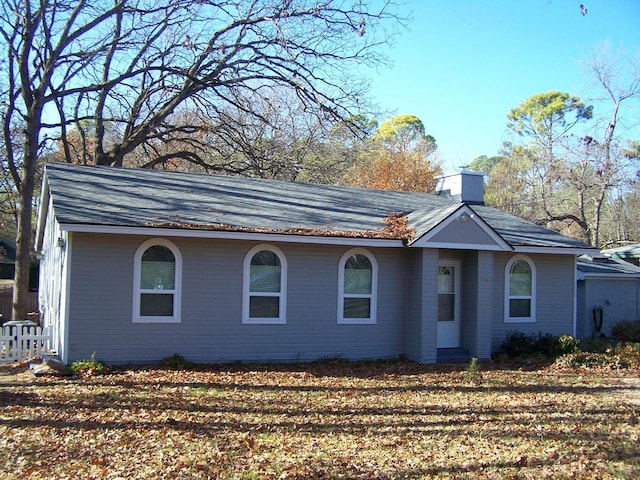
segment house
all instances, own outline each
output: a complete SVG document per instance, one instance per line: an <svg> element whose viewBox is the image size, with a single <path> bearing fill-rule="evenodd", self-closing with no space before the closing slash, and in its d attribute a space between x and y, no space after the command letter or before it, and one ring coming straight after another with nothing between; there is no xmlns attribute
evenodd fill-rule
<svg viewBox="0 0 640 480"><path fill-rule="evenodd" d="M578 338L588 338L602 335L609 336L611 332L611 325L621 320L640 320L640 268L625 261L600 255L591 256L587 255L578 258L577 265L578 272L577 279L577 330L576 334Z"/></svg>
<svg viewBox="0 0 640 480"><path fill-rule="evenodd" d="M385 191L224 176L49 163L45 168L39 212L36 247L41 255L40 321L55 330L54 346L64 364L92 356L111 364L152 362L178 353L195 362L264 361L306 361L325 358L365 359L403 356L428 364L456 351L484 359L497 350L510 330L567 334L575 333L576 257L594 250L577 241L482 204L481 192L448 191L449 197L418 193Z"/></svg>
<svg viewBox="0 0 640 480"><path fill-rule="evenodd" d="M634 244L610 249L603 250L602 253L603 254L614 259L620 259L637 266L640 265L640 244Z"/></svg>
<svg viewBox="0 0 640 480"><path fill-rule="evenodd" d="M0 280L13 280L15 272L15 260L16 252L15 239L4 236L0 236Z"/></svg>

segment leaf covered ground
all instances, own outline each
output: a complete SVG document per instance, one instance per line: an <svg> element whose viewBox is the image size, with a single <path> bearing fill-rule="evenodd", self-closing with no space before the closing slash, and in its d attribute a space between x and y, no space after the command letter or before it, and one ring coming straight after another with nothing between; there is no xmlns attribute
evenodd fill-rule
<svg viewBox="0 0 640 480"><path fill-rule="evenodd" d="M404 362L322 362L297 365L232 365L180 370L159 367L111 370L107 375L80 378L38 377L16 371L12 381L0 375L0 469L3 479L288 479L325 478L378 479L459 478L477 479L506 478L640 478L640 396L637 373L564 371L540 368L526 370L481 363L479 373L465 372L466 365L427 366Z"/></svg>

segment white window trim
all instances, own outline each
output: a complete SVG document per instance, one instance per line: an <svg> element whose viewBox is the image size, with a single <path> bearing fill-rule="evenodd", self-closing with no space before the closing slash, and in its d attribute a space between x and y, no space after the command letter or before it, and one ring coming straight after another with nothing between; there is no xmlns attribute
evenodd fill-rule
<svg viewBox="0 0 640 480"><path fill-rule="evenodd" d="M133 300L132 323L181 323L181 298L182 276L182 258L181 253L174 243L163 238L155 238L146 241L137 248L134 257L133 282ZM157 245L166 247L173 253L175 261L175 282L174 289L170 290L163 290L163 293L173 293L173 316L140 316L140 298L142 293L158 293L154 290L140 289L141 261L144 252L149 248Z"/></svg>
<svg viewBox="0 0 640 480"><path fill-rule="evenodd" d="M341 258L338 265L338 297L337 324L358 324L369 325L377 323L377 291L378 265L374 256L367 250L360 248L355 248L347 251ZM349 258L357 253L366 256L372 264L372 283L371 294L354 294L344 295L344 272L346 263ZM344 301L345 297L354 298L370 298L370 317L366 318L344 318Z"/></svg>
<svg viewBox="0 0 640 480"><path fill-rule="evenodd" d="M527 255L515 255L509 259L505 267L504 300L504 323L536 323L536 286L537 280L535 264ZM531 296L510 296L510 271L513 264L520 260L527 262L531 270L531 282L532 280ZM530 299L530 303L531 309L529 317L510 317L510 298L517 299Z"/></svg>
<svg viewBox="0 0 640 480"><path fill-rule="evenodd" d="M269 244L261 244L254 247L246 254L243 264L243 277L242 324L286 324L286 302L287 280L287 261L283 252L278 248ZM267 318L250 318L250 296L275 296L274 292L264 293L258 292L250 293L250 264L253 257L256 253L263 250L267 250L276 254L280 261L281 271L279 299L279 317Z"/></svg>

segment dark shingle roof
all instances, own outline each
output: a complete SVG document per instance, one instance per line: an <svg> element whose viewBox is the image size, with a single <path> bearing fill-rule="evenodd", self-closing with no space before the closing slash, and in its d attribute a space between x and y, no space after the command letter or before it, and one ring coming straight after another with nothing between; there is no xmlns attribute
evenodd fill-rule
<svg viewBox="0 0 640 480"><path fill-rule="evenodd" d="M636 277L640 277L640 267L631 264L622 260L618 260L606 257L593 257L585 255L578 258L577 263L578 270L587 276L595 274L602 276L625 276L627 275Z"/></svg>
<svg viewBox="0 0 640 480"><path fill-rule="evenodd" d="M261 179L151 170L60 164L47 164L46 175L57 220L62 224L77 224L134 227L164 227L316 234L321 235L402 238L398 231L385 230L387 218L398 213L406 217L417 238L431 229L460 207L460 203L435 195L287 182ZM510 244L543 247L589 248L582 243L493 208L473 205L473 209L500 235Z"/></svg>

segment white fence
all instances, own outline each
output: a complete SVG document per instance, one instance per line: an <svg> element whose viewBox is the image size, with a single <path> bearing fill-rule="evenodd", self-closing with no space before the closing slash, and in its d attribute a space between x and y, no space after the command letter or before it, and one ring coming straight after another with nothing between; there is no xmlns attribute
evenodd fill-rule
<svg viewBox="0 0 640 480"><path fill-rule="evenodd" d="M0 363L5 363L24 360L28 360L40 357L43 353L47 353L51 338L49 329L22 323L23 322L10 322L2 327L0 335Z"/></svg>

